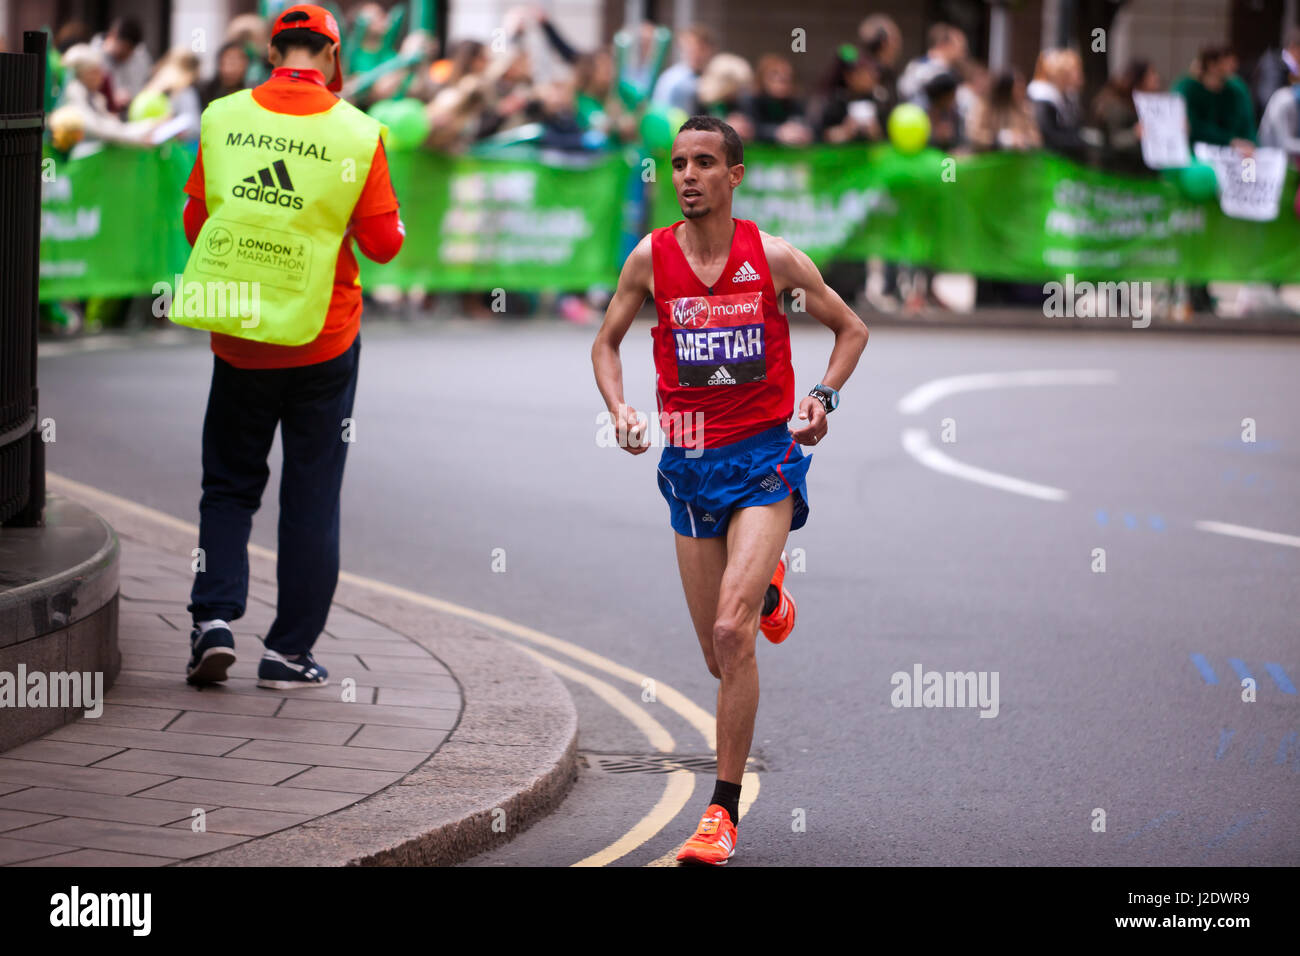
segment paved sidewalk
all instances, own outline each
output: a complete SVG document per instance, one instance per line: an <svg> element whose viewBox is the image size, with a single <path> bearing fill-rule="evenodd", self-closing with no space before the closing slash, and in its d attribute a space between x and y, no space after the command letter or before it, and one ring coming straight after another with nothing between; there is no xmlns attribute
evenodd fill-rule
<svg viewBox="0 0 1300 956"><path fill-rule="evenodd" d="M478 681L513 711L530 699L538 705L537 721L553 729L536 735L546 759L532 766L517 748L509 756L523 762L521 784L500 765L504 753L467 742L450 772L478 778L448 790L432 759L457 728L491 740L482 721L463 723L466 702L460 681L427 644L336 602L314 653L331 674L327 687L277 692L255 687L262 637L274 617L274 586L255 572L267 561L255 559L248 611L234 626L238 659L225 685L196 689L183 682L188 646L189 544L164 529L181 547L164 547L125 535L117 524L122 547L119 614L122 669L98 719L84 718L0 755L0 865L146 866L171 864L210 855L217 865L453 862L501 840L474 821L521 794L526 812L514 812L510 836L560 801L572 778L577 714L558 680L534 663L512 689L510 680ZM479 633L460 622L441 621L442 631L479 656L466 666L515 667L527 656ZM366 799L407 782L395 818L392 799L370 813ZM265 841L268 849L241 855L230 848ZM332 828L332 815L347 808L352 817ZM406 619L431 617L425 609L406 609ZM382 826L366 824L375 814L385 815ZM132 516L104 514L130 524ZM260 839L278 833L277 844Z"/></svg>
<svg viewBox="0 0 1300 956"><path fill-rule="evenodd" d="M0 863L52 865L160 865L218 850L336 811L395 782L429 758L457 723L463 703L459 687L447 668L424 648L386 627L336 606L314 652L331 674L327 687L272 692L255 686L262 639L274 616L274 588L256 581L251 587L248 614L235 624L237 661L225 686L196 689L184 684L190 622L186 610L191 575L177 556L129 540L123 541L118 630L123 667L98 719L85 718L0 756ZM206 832L195 832L196 810L202 809Z"/></svg>

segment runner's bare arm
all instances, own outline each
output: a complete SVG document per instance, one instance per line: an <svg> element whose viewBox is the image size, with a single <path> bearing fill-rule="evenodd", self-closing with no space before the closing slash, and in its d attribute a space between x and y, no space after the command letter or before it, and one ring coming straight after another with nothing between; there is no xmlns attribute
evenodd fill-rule
<svg viewBox="0 0 1300 956"><path fill-rule="evenodd" d="M625 262L614 294L607 308L604 320L596 335L591 352L596 382L618 432L620 445L633 454L644 452L648 446L639 442L645 431L645 423L639 423L636 412L624 400L622 366L619 351L621 343L647 296L653 295L653 268L651 250L651 238L648 234L638 244Z"/></svg>
<svg viewBox="0 0 1300 956"><path fill-rule="evenodd" d="M804 311L832 330L836 338L826 373L821 382L837 390L841 389L852 373L868 341L869 331L864 322L825 282L820 272L806 254L783 239L763 233L764 247L778 295L787 290L801 290Z"/></svg>
<svg viewBox="0 0 1300 956"><path fill-rule="evenodd" d="M778 296L788 289L801 296L804 311L833 331L835 339L827 370L820 382L838 391L842 388L854 370L867 343L869 334L867 326L825 282L820 272L805 253L779 237L761 233L764 249ZM796 439L805 444L815 444L826 432L825 411L820 402L810 396L800 401L798 418L807 422L792 431Z"/></svg>

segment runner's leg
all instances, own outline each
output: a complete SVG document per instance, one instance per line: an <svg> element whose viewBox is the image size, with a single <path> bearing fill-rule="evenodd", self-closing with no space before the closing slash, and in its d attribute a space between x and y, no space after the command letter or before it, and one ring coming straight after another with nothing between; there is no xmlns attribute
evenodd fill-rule
<svg viewBox="0 0 1300 956"><path fill-rule="evenodd" d="M717 708L718 780L740 784L751 745L759 692L755 647L764 595L778 563L789 532L793 510L793 496L772 504L739 508L731 516L727 536L727 558L718 595L712 638L714 655L721 674Z"/></svg>
<svg viewBox="0 0 1300 956"><path fill-rule="evenodd" d="M727 559L727 543L725 537L707 538L695 538L675 533L678 566L687 604L709 671L716 678L721 676L713 649L713 634L720 588Z"/></svg>

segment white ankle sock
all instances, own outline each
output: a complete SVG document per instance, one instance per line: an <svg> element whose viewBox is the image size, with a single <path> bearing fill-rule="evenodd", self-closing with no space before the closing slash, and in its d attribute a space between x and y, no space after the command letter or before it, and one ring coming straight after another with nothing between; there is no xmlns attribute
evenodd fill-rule
<svg viewBox="0 0 1300 956"><path fill-rule="evenodd" d="M214 627L219 627L229 629L229 625L226 621L219 619L214 619L207 621L197 622L196 626L198 627L201 636Z"/></svg>

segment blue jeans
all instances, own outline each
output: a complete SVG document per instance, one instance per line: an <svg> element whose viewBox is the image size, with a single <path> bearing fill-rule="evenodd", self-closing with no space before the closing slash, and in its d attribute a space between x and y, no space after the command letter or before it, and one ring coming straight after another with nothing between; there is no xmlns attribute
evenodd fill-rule
<svg viewBox="0 0 1300 956"><path fill-rule="evenodd" d="M214 619L237 620L245 611L249 582L248 543L252 522L269 476L267 457L279 425L283 452L278 535L277 616L265 639L265 646L287 656L309 652L326 624L339 572L340 493L347 450L343 420L351 417L359 364L360 336L346 352L324 363L285 369L238 369L216 356L202 438L203 490L200 506L200 541L206 565L195 576L189 609L195 622Z"/></svg>

